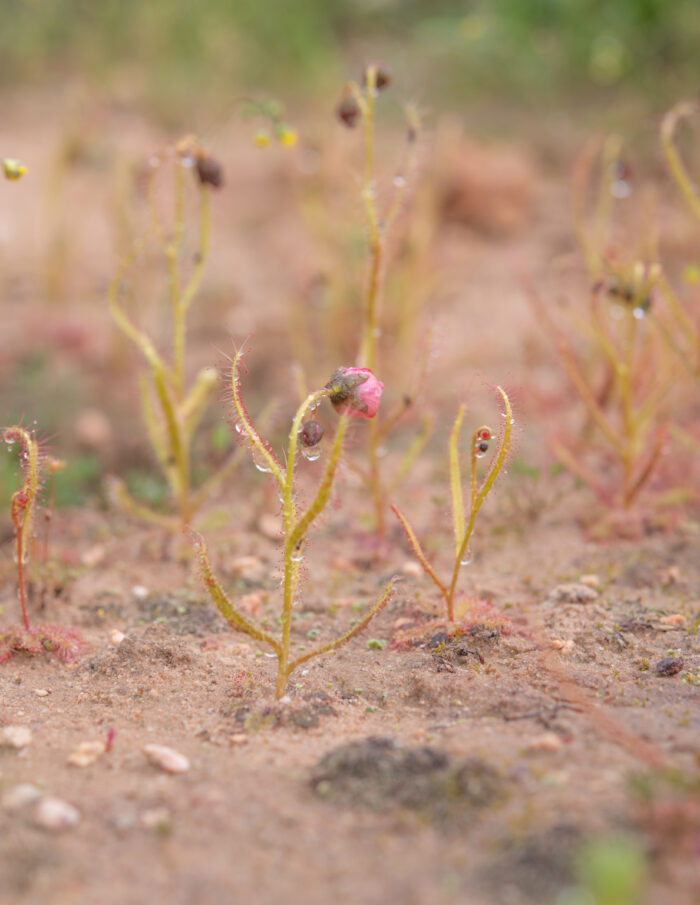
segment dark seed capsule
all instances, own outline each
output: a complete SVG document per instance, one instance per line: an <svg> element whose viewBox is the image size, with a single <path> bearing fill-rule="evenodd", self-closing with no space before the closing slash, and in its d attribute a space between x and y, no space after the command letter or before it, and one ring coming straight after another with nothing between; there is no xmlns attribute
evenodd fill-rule
<svg viewBox="0 0 700 905"><path fill-rule="evenodd" d="M382 91L389 87L392 81L391 69L386 64L380 63L370 63L365 69L363 76L363 85L367 85L367 72L370 66L374 66L375 70L375 87L377 91Z"/></svg>
<svg viewBox="0 0 700 905"><path fill-rule="evenodd" d="M341 99L336 109L336 117L348 128L354 128L361 114L360 108L355 98L350 94L345 94Z"/></svg>
<svg viewBox="0 0 700 905"><path fill-rule="evenodd" d="M310 448L316 446L322 439L324 432L323 428L318 422L312 421L307 421L302 426L300 433L300 440L303 447Z"/></svg>
<svg viewBox="0 0 700 905"><path fill-rule="evenodd" d="M484 453L488 451L489 446L488 442L482 440L478 444L478 450L483 453Z"/></svg>
<svg viewBox="0 0 700 905"><path fill-rule="evenodd" d="M669 677L678 674L683 668L684 662L682 657L665 657L656 664L655 670L657 675L661 677Z"/></svg>
<svg viewBox="0 0 700 905"><path fill-rule="evenodd" d="M211 185L212 187L219 188L224 184L223 170L220 164L213 158L209 156L198 156L196 160L196 170L197 176L201 185Z"/></svg>

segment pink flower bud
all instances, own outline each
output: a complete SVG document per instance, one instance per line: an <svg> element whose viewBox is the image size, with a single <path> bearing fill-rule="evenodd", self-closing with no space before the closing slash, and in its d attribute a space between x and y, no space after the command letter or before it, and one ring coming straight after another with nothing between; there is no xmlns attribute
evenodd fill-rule
<svg viewBox="0 0 700 905"><path fill-rule="evenodd" d="M371 370L364 368L339 368L332 376L326 387L331 391L329 398L335 409L340 414L346 414L352 417L371 419L375 416L379 408L384 387L383 383L375 377Z"/></svg>

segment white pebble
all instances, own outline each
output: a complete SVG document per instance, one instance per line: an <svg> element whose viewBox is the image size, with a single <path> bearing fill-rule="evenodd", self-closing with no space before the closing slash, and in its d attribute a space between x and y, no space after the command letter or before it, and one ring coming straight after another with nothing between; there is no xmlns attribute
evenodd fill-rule
<svg viewBox="0 0 700 905"><path fill-rule="evenodd" d="M119 646L124 639L126 634L116 629L112 631L110 638L110 643L114 646Z"/></svg>
<svg viewBox="0 0 700 905"><path fill-rule="evenodd" d="M45 697L49 696L50 692L50 690L43 688L38 688L40 689L35 689L34 692L37 697Z"/></svg>
<svg viewBox="0 0 700 905"><path fill-rule="evenodd" d="M408 560L402 565L401 570L404 574L410 577L417 578L421 577L423 570L419 563L414 560Z"/></svg>
<svg viewBox="0 0 700 905"><path fill-rule="evenodd" d="M71 828L77 825L80 819L80 813L76 808L61 799L51 796L45 796L39 802L34 812L34 820L42 828L56 832Z"/></svg>
<svg viewBox="0 0 700 905"><path fill-rule="evenodd" d="M0 730L0 747L8 747L16 749L21 749L32 743L32 734L30 728L23 726L15 726L9 725Z"/></svg>
<svg viewBox="0 0 700 905"><path fill-rule="evenodd" d="M69 757L67 763L71 765L83 768L89 766L105 753L106 749L106 745L104 741L96 741L83 741L75 748Z"/></svg>
<svg viewBox="0 0 700 905"><path fill-rule="evenodd" d="M190 768L190 762L188 758L171 748L156 744L149 744L143 747L143 752L151 764L171 774L179 774L187 772Z"/></svg>
<svg viewBox="0 0 700 905"><path fill-rule="evenodd" d="M6 790L2 798L2 804L3 808L9 811L15 811L34 803L43 795L42 791L35 786L29 783L21 783Z"/></svg>
<svg viewBox="0 0 700 905"><path fill-rule="evenodd" d="M139 600L144 599L148 596L148 588L142 585L136 585L132 587L132 595Z"/></svg>

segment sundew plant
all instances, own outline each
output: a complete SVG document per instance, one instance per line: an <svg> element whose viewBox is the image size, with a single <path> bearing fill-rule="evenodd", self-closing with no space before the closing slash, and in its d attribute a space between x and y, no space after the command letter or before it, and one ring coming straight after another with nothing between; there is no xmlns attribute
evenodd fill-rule
<svg viewBox="0 0 700 905"><path fill-rule="evenodd" d="M200 285L209 253L211 229L211 193L223 185L222 167L193 136L188 136L149 160L147 193L150 227L123 262L109 286L109 304L114 321L140 352L147 366L139 379L142 414L152 448L170 489L177 512L175 516L159 513L131 497L121 479L113 478L111 488L120 505L143 519L176 530L189 525L203 504L239 463L235 452L213 476L195 490L192 485L191 448L196 431L219 383L218 372L212 368L203 368L189 387L186 383L187 317ZM161 250L166 267L172 332L172 351L168 359L158 350L157 345L129 314L124 304L127 275L154 238ZM187 252L185 240L186 182L193 172L199 199L198 241L194 265L186 273L184 263ZM171 217L167 223L158 208L155 195L157 178L169 162L172 167L174 204Z"/></svg>
<svg viewBox="0 0 700 905"><path fill-rule="evenodd" d="M248 413L241 394L240 382L242 352L238 351L233 360L231 384L236 431L247 444L257 469L268 474L275 484L282 503L283 525L283 569L281 623L281 634L277 637L247 617L225 591L212 569L204 539L198 534L193 535L203 581L213 601L230 626L269 647L278 662L276 689L277 699L284 696L290 675L303 663L317 656L337 649L362 631L391 598L395 580L390 581L378 600L348 632L296 657L291 656L292 611L297 601L300 573L309 529L324 510L330 500L350 419L373 419L377 414L384 386L368 368L338 368L324 387L308 395L298 408L293 418L285 452L286 465L277 457L269 443L261 437ZM296 498L295 473L300 453L313 460L317 458L324 431L313 415L325 399L329 400L339 417L328 457L314 497L302 512Z"/></svg>
<svg viewBox="0 0 700 905"><path fill-rule="evenodd" d="M454 541L454 557L451 575L447 580L443 581L427 557L409 520L396 505L391 507L405 531L413 551L423 569L437 587L444 602L447 622L455 623L455 599L461 568L472 563L473 555L471 544L478 514L504 465L511 448L513 421L511 403L504 389L500 387L496 388L504 407L502 412L505 422L502 434L498 440L498 447L485 476L479 482L478 469L478 460L484 458L495 435L490 427L483 425L473 432L468 460L469 464L468 505L465 509L464 471L459 448L459 437L466 408L461 405L451 433L449 443L449 465Z"/></svg>
<svg viewBox="0 0 700 905"><path fill-rule="evenodd" d="M27 571L35 528L37 502L41 487L41 473L42 458L39 445L33 433L18 425L2 429L2 438L9 450L18 450L21 469L21 486L12 496L10 505L11 519L14 531L14 542L13 557L16 563L18 592L21 614L21 625L11 626L0 633L0 662L8 660L13 654L21 653L55 652L62 660L70 660L79 654L81 647L80 638L73 628L48 625L33 625L29 617Z"/></svg>

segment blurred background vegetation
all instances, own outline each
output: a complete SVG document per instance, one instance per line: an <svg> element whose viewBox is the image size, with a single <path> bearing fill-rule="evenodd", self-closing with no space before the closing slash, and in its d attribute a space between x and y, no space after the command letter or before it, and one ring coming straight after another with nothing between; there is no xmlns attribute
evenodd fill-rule
<svg viewBox="0 0 700 905"><path fill-rule="evenodd" d="M206 114L241 87L269 92L294 92L313 101L336 90L338 81L373 52L391 61L398 78L434 108L472 99L513 101L533 106L570 101L572 89L595 102L623 92L641 95L657 108L697 85L700 72L700 2L691 0L381 0L134 0L2 0L2 26L0 30L0 84L18 86L57 77L88 77L117 102L143 102L160 117L177 121L179 104L195 100Z"/></svg>

